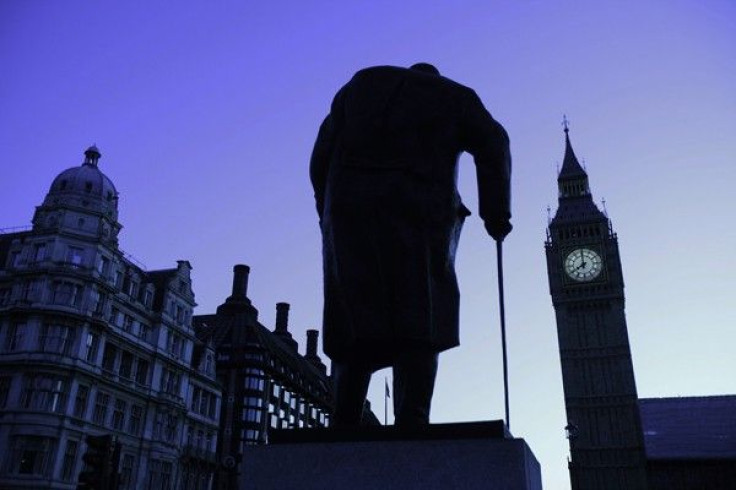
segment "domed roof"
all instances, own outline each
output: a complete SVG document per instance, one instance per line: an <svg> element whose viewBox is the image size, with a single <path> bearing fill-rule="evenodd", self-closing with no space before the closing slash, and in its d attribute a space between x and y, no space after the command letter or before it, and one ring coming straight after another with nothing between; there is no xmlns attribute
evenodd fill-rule
<svg viewBox="0 0 736 490"><path fill-rule="evenodd" d="M64 204L85 207L110 215L117 219L118 193L112 181L98 169L98 161L101 155L99 151L94 145L85 150L85 159L81 166L72 167L61 172L53 181L43 205L55 205Z"/></svg>

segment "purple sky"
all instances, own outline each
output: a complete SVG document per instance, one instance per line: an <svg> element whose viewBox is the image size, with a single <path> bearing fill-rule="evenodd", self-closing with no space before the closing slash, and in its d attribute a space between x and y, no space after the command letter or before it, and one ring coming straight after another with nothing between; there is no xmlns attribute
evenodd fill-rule
<svg viewBox="0 0 736 490"><path fill-rule="evenodd" d="M178 258L192 261L199 314L210 313L229 293L232 265L244 262L252 267L249 292L265 325L273 325L276 301L292 303L291 328L303 346L305 329L321 325L320 243L307 166L316 131L335 91L358 69L370 65L433 61L445 75L474 88L511 136L514 165L514 231L505 242L512 432L526 439L542 465L545 489L568 488L564 409L555 322L548 289L543 249L547 205L556 206L556 166L563 156L562 114L569 115L573 148L587 167L595 200L604 199L618 234L627 289L627 315L639 393L642 397L736 393L736 345L734 189L736 172L736 6L732 1L518 2L514 1L230 2L7 1L0 2L0 146L4 163L0 188L0 227L28 225L56 173L81 163L85 147L96 142L103 155L99 165L120 191L121 246L152 269L172 267ZM494 247L477 218L473 163L466 155L461 162L461 193L474 214L466 224L457 260L461 291L461 347L442 355L432 418L435 423L503 417ZM383 413L382 382L388 370L375 376L370 395L377 413Z"/></svg>

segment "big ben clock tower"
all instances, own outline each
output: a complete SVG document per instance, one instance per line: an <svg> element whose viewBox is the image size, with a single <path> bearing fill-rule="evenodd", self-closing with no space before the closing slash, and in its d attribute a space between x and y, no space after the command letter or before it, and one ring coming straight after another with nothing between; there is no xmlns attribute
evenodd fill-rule
<svg viewBox="0 0 736 490"><path fill-rule="evenodd" d="M617 238L608 219L593 202L586 172L579 163L573 151L565 121L565 152L563 164L558 176L559 206L549 225L546 244L546 254L550 289L556 317L571 457L569 463L572 490L620 489L633 490L646 489L646 462L635 381L624 310L624 285Z"/></svg>

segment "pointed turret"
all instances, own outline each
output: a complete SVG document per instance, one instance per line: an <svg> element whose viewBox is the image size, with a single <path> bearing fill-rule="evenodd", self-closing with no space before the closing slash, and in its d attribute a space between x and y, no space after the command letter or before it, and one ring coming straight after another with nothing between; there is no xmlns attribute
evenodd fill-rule
<svg viewBox="0 0 736 490"><path fill-rule="evenodd" d="M565 153L562 167L558 175L559 198L572 197L577 197L590 195L587 173L580 164L575 154L570 141L569 134L569 128L567 119L564 119L565 145Z"/></svg>
<svg viewBox="0 0 736 490"><path fill-rule="evenodd" d="M579 162L570 142L568 121L564 117L563 122L565 137L565 152L562 166L557 177L559 193L558 195L559 207L550 223L550 228L553 229L560 225L567 223L584 221L602 223L607 223L607 218L600 211L593 201L589 185L588 174Z"/></svg>

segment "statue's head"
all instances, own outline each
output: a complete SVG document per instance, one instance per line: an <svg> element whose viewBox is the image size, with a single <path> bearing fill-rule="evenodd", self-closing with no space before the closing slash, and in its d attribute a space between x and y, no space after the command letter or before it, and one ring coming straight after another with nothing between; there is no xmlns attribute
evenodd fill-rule
<svg viewBox="0 0 736 490"><path fill-rule="evenodd" d="M423 62L418 63L414 64L409 69L417 71L424 73L439 76L440 74L439 70L431 64Z"/></svg>

